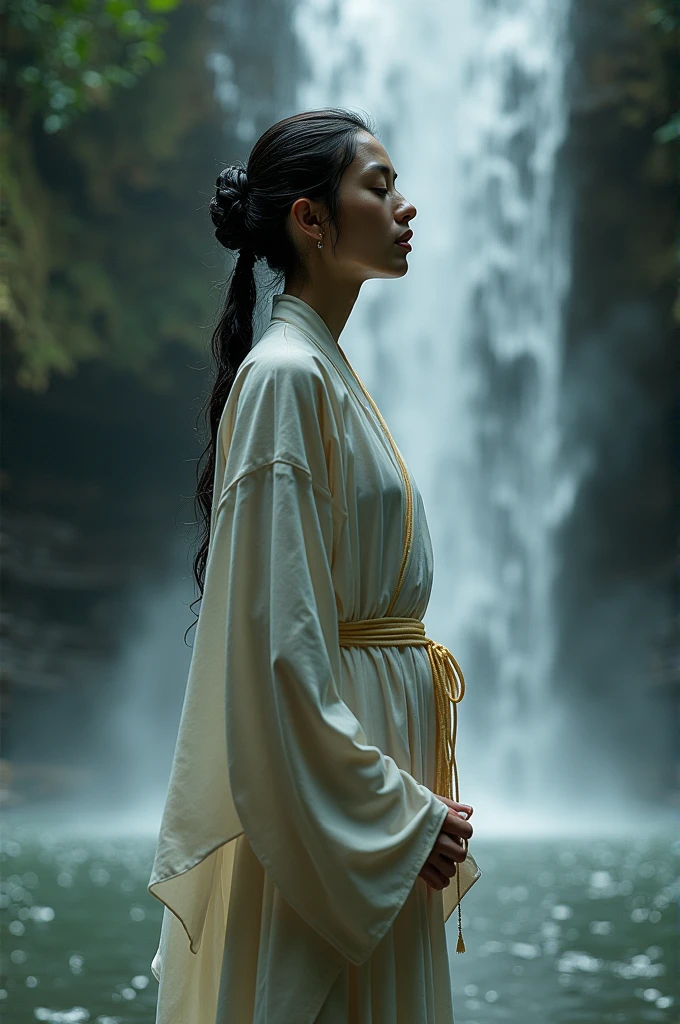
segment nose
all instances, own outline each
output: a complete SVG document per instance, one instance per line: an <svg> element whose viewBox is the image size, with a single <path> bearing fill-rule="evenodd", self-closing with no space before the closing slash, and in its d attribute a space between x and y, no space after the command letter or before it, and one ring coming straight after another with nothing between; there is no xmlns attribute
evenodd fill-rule
<svg viewBox="0 0 680 1024"><path fill-rule="evenodd" d="M409 220L413 219L417 214L417 210L415 206L411 203L406 200L405 199L403 207L400 211L400 216L399 218L402 222L404 219Z"/></svg>

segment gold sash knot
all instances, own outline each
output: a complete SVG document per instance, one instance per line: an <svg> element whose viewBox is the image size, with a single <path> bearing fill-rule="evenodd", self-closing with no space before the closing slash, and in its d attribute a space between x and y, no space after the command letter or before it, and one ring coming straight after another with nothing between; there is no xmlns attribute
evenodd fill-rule
<svg viewBox="0 0 680 1024"><path fill-rule="evenodd" d="M459 803L459 784L455 753L457 730L457 705L463 698L465 691L465 681L459 665L450 650L426 636L424 623L420 619L388 616L339 623L339 646L426 646L433 679L437 727L436 750L435 792ZM459 874L456 870L458 901L459 932L456 952L465 952L465 947L462 935L460 881ZM452 780L455 784L455 798L452 791ZM467 840L462 839L463 844L467 850Z"/></svg>

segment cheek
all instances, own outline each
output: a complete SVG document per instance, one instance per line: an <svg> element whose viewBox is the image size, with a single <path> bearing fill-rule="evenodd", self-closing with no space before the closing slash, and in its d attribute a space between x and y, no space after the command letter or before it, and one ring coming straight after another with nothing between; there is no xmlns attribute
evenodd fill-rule
<svg viewBox="0 0 680 1024"><path fill-rule="evenodd" d="M343 208L342 233L342 243L354 249L360 249L365 251L375 246L384 246L385 236L389 230L390 212L387 199L383 200L377 195L358 198Z"/></svg>

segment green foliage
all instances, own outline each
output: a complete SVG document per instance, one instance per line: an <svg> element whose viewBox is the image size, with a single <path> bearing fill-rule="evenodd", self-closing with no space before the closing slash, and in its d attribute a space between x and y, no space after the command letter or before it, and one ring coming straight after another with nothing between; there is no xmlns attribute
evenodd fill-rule
<svg viewBox="0 0 680 1024"><path fill-rule="evenodd" d="M59 0L50 4L37 0L4 0L2 11L6 53L3 71L13 87L22 90L29 99L29 110L41 115L44 130L49 133L60 131L86 110L108 104L115 88L133 88L141 76L166 58L159 41L169 23L161 15L176 8L180 0L149 0L144 4L129 0Z"/></svg>
<svg viewBox="0 0 680 1024"><path fill-rule="evenodd" d="M134 90L122 89L108 107L85 111L64 131L45 133L42 118L24 91L15 91L10 116L3 121L0 151L3 214L2 259L6 273L0 291L0 325L7 359L5 385L45 392L54 375L74 375L83 361L99 361L116 370L132 373L157 392L174 386L165 356L171 344L185 350L190 363L205 347L205 331L200 327L216 305L210 264L224 270L206 208L218 170L224 164L224 114L215 99L213 73L206 68L205 56L213 44L214 22L205 16L209 0L185 0L170 17L165 43L167 59L138 81Z"/></svg>
<svg viewBox="0 0 680 1024"><path fill-rule="evenodd" d="M680 8L678 4L678 0L666 0L662 4L654 3L651 9L647 13L647 19L649 23L659 27L665 33L671 34L680 28Z"/></svg>
<svg viewBox="0 0 680 1024"><path fill-rule="evenodd" d="M661 38L660 46L663 54L668 53L669 75L670 82L678 86L679 82L680 42L680 3L676 0L667 0L662 4L655 3L646 13L648 22L659 31ZM666 122L657 128L654 134L656 141L663 144L680 139L680 110L676 110ZM677 105L678 89L668 90L675 96Z"/></svg>

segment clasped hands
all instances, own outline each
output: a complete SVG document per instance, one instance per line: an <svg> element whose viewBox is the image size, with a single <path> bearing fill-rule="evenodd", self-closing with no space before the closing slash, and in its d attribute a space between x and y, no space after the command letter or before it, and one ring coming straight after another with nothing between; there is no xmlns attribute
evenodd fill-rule
<svg viewBox="0 0 680 1024"><path fill-rule="evenodd" d="M419 874L431 887L440 890L448 886L456 870L456 864L462 862L467 857L467 849L464 843L473 835L473 828L467 819L471 816L473 809L470 805L459 803L439 794L435 794L449 809L433 847Z"/></svg>

